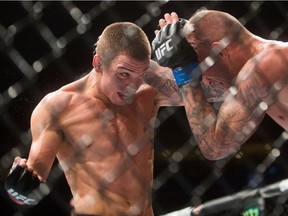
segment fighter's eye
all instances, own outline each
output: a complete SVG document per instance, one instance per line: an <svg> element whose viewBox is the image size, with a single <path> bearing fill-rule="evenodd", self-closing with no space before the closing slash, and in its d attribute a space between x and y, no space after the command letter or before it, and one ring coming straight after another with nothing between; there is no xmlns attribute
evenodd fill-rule
<svg viewBox="0 0 288 216"><path fill-rule="evenodd" d="M118 74L120 75L119 76L122 78L128 78L129 77L129 73L123 72Z"/></svg>

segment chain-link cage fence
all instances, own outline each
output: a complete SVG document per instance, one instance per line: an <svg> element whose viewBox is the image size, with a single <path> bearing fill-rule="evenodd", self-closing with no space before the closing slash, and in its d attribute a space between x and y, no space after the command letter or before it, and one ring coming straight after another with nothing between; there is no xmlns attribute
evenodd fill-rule
<svg viewBox="0 0 288 216"><path fill-rule="evenodd" d="M22 1L18 2L0 2L0 78L1 158L0 166L3 181L16 155L27 156L31 142L30 125L30 118L32 111L44 95L80 77L91 69L93 46L97 38L107 25L119 21L129 21L141 26L151 42L154 37L154 31L157 27L158 21L165 13L175 11L179 16L187 19L199 8L215 9L227 12L234 16L253 33L267 39L286 41L288 30L288 2L271 1L131 1ZM283 181L280 188L278 183L288 177L288 161L287 132L266 116L254 135L244 144L239 152L232 157L216 161L209 161L202 156L193 138L183 107L166 107L159 110L155 123L154 150L154 178L152 196L155 215L162 215L177 211L174 215L181 215L181 209L198 206L206 203L206 215L288 215L286 188L287 181ZM71 215L71 193L57 161L56 160L48 179L48 185L43 192L45 196L38 205L29 208L14 205L8 198L1 183L1 214L6 216L35 215Z"/></svg>

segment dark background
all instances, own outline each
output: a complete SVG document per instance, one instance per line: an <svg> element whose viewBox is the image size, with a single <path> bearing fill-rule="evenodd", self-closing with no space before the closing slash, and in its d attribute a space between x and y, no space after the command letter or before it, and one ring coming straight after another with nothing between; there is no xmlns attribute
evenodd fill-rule
<svg viewBox="0 0 288 216"><path fill-rule="evenodd" d="M15 215L69 215L71 194L64 178L56 163L49 179L51 192L36 206L32 208L26 208L17 206L8 199L3 187L3 181L15 155L27 156L31 140L29 128L29 121L31 112L44 95L78 78L83 74L91 70L93 46L97 38L107 25L119 21L129 21L138 24L147 34L149 41L153 40L154 32L159 20L167 12L176 11L180 17L188 19L197 9L203 7L227 12L239 19L251 32L264 38L287 41L288 3L279 1L161 1L66 1L62 2L58 1L47 2L43 1L26 1L22 2L0 2L0 146L1 183L0 192L0 207L1 215L10 216ZM203 158L194 142L183 107L160 108L158 119L159 127L155 127L155 149L153 203L155 215L162 214L189 206L195 206L201 203L241 191L245 189L260 187L288 178L287 156L288 152L287 141L280 138L283 130L267 116L255 134L243 146L240 152L234 157L218 161L209 161ZM286 215L286 195L266 199L266 215ZM230 210L228 204L226 215L240 215Z"/></svg>

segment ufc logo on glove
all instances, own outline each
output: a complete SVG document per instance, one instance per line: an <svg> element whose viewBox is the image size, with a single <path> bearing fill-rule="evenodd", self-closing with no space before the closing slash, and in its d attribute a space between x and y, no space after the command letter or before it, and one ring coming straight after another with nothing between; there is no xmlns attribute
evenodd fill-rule
<svg viewBox="0 0 288 216"><path fill-rule="evenodd" d="M164 55L165 57L165 49L168 52L172 50L173 48L174 47L170 45L172 39L170 38L157 49L156 48L155 53L157 60L160 60ZM169 55L169 53L166 54Z"/></svg>
<svg viewBox="0 0 288 216"><path fill-rule="evenodd" d="M8 193L11 199L15 202L20 205L34 205L38 202L35 199L29 198L23 195L22 195L15 191L11 188L7 190Z"/></svg>
<svg viewBox="0 0 288 216"><path fill-rule="evenodd" d="M177 85L181 86L187 83L193 83L193 85L198 85L200 82L202 74L198 66L198 59L197 54L192 46L188 42L184 36L182 32L182 28L187 21L181 18L177 23L167 24L159 31L155 37L152 42L152 46L154 58L157 63L162 66L171 68Z"/></svg>

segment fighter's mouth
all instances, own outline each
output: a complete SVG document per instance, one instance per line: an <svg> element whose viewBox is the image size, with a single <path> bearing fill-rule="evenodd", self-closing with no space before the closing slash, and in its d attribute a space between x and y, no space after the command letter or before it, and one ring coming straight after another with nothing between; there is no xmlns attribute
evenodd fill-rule
<svg viewBox="0 0 288 216"><path fill-rule="evenodd" d="M126 98L125 97L125 94L121 92L118 92L118 96L122 99Z"/></svg>
<svg viewBox="0 0 288 216"><path fill-rule="evenodd" d="M126 94L121 92L118 92L118 96L123 100L130 98L132 96L130 94Z"/></svg>
<svg viewBox="0 0 288 216"><path fill-rule="evenodd" d="M120 97L123 100L128 100L132 99L134 94L135 94L137 89L136 86L135 86L131 84L128 86L127 86L123 94L123 92L118 92L119 99Z"/></svg>

